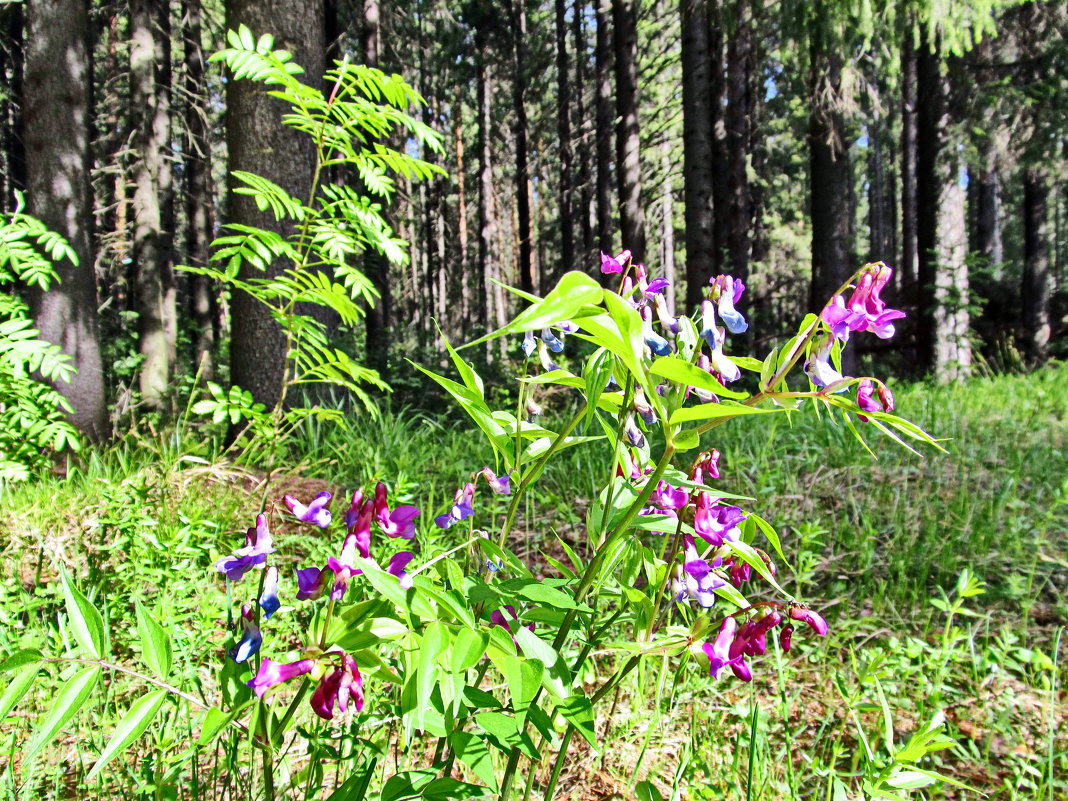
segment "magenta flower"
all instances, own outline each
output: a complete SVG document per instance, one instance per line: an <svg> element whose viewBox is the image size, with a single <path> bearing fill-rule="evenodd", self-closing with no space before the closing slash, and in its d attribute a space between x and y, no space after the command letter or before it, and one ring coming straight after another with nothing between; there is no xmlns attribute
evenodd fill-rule
<svg viewBox="0 0 1068 801"><path fill-rule="evenodd" d="M741 660L740 656L730 656L730 650L737 627L737 621L732 617L727 617L723 622L719 632L714 642L706 642L703 646L703 650L710 660L710 677L717 678L724 667L732 666Z"/></svg>
<svg viewBox="0 0 1068 801"><path fill-rule="evenodd" d="M409 505L402 505L391 511L387 503L387 490L385 485L379 481L375 489L374 508L375 518L381 530L390 537L398 537L406 539L414 539L415 535L414 519L419 515L420 511L417 507Z"/></svg>
<svg viewBox="0 0 1068 801"><path fill-rule="evenodd" d="M321 528L328 527L332 519L331 511L326 508L332 497L332 493L324 491L320 493L306 506L299 501L293 496L287 494L283 496L283 501L288 509L302 522L315 524Z"/></svg>
<svg viewBox="0 0 1068 801"><path fill-rule="evenodd" d="M255 567L260 567L264 565L268 554L273 553L272 540L265 514L259 514L256 518L256 526L248 528L246 534L245 546L235 551L231 556L223 557L216 562L216 567L219 572L225 574L230 581L240 581L246 572Z"/></svg>
<svg viewBox="0 0 1068 801"><path fill-rule="evenodd" d="M510 633L513 633L512 622L519 622L519 616L514 606L508 604L503 608L507 613L508 617L499 609L490 613L490 620L493 626L498 626L503 628ZM534 624L530 623L526 627L529 631L534 631ZM519 646L518 641L513 635L513 640L518 652Z"/></svg>
<svg viewBox="0 0 1068 801"><path fill-rule="evenodd" d="M412 578L404 569L414 557L414 553L407 551L401 551L394 555L386 567L386 571L398 577L400 585L402 589L408 589L413 586L413 582Z"/></svg>
<svg viewBox="0 0 1068 801"><path fill-rule="evenodd" d="M667 514L673 514L677 510L685 508L689 501L689 490L684 487L674 487L661 479L650 498L651 503L655 510Z"/></svg>
<svg viewBox="0 0 1068 801"><path fill-rule="evenodd" d="M719 316L723 321L727 329L734 334L744 333L748 328L748 324L744 318L735 308L734 304L738 302L745 288L743 282L728 275L721 275L712 279L711 299L716 303Z"/></svg>
<svg viewBox="0 0 1068 801"><path fill-rule="evenodd" d="M473 514L473 498L475 490L474 483L469 482L455 493L453 505L449 512L435 517L435 523L439 528L448 529L457 522L461 522Z"/></svg>
<svg viewBox="0 0 1068 801"><path fill-rule="evenodd" d="M695 461L691 470L690 479L696 483L705 484L707 478L717 479L721 477L719 466L721 455L717 448L710 451L702 452Z"/></svg>
<svg viewBox="0 0 1068 801"><path fill-rule="evenodd" d="M274 662L268 658L264 658L261 662L256 676L247 682L247 686L253 689L258 698L262 699L269 689L296 677L310 673L316 667L317 659L303 659L292 663L282 664Z"/></svg>
<svg viewBox="0 0 1068 801"><path fill-rule="evenodd" d="M821 313L821 318L830 328L834 336L845 342L852 331L868 331L883 339L890 338L895 332L893 321L906 316L903 312L887 308L881 297L881 292L886 286L893 271L883 263L869 265L872 269L863 273L848 302L840 295L835 295Z"/></svg>
<svg viewBox="0 0 1068 801"><path fill-rule="evenodd" d="M697 496L694 524L694 529L701 537L714 546L721 546L725 541L736 542L742 535L737 525L744 520L746 515L739 507L720 504L714 501L709 492L699 492Z"/></svg>
<svg viewBox="0 0 1068 801"><path fill-rule="evenodd" d="M601 272L605 274L615 274L622 273L631 258L631 252L628 250L624 250L615 257L601 252Z"/></svg>
<svg viewBox="0 0 1068 801"><path fill-rule="evenodd" d="M784 653L789 651L791 647L791 640L794 629L792 625L787 624L780 629L779 638L780 647Z"/></svg>
<svg viewBox="0 0 1068 801"><path fill-rule="evenodd" d="M362 677L354 659L346 653L341 653L341 665L331 672L323 676L312 696L310 702L313 710L321 718L328 720L333 718L335 705L343 714L347 709L351 697L357 712L362 711L364 707L364 697Z"/></svg>
<svg viewBox="0 0 1068 801"><path fill-rule="evenodd" d="M828 625L825 619L815 611L803 606L790 606L789 615L791 619L807 623L814 632L820 636L824 636L828 633L829 629Z"/></svg>

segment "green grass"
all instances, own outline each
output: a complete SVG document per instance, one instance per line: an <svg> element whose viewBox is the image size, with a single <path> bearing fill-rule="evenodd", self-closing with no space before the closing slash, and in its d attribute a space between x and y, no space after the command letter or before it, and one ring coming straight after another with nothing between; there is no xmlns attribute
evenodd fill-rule
<svg viewBox="0 0 1068 801"><path fill-rule="evenodd" d="M854 797L865 776L940 708L959 744L924 763L1002 799L1056 799L1068 794L1063 669L1063 641L1057 634L1068 618L1068 369L1062 364L1029 376L1005 376L948 387L914 386L897 389L899 411L945 441L946 453L911 454L861 424L875 460L844 426L805 413L716 428L703 444L723 452L723 489L756 497L752 507L779 527L790 566L780 566L784 585L826 611L833 634L818 643L798 635L793 653L761 660L753 686L725 680L713 686L695 663L681 670L651 662L623 686L612 707L613 746L602 754L580 749L565 765L557 791L560 798L659 792L666 798L831 799ZM56 565L67 564L106 619L116 662L138 663L133 607L137 600L172 625L177 650L171 682L211 704L218 695L209 669L224 655L230 603L212 573L212 562L233 547L260 506L263 475L217 461L193 431L153 441L126 440L71 466L68 476L4 488L0 527L0 655L31 646L60 653L68 640ZM35 719L46 712L53 687L70 673L57 671L0 725L0 801L9 798L201 798L240 797L250 783L249 754L234 737L215 750L191 748L203 711L183 702L164 705L163 725L141 740L134 756L116 761L89 785L80 785L119 716L145 687L118 675L108 677L107 692L24 774L20 752ZM429 556L456 544L454 532L439 533L430 523L466 477L491 459L476 433L444 417L387 408L377 419L359 418L344 429L308 424L285 482L345 490L377 478L390 481L392 498L422 506L421 548ZM532 553L551 546L553 532L574 535L594 488L605 479L605 445L563 451L516 531ZM933 602L948 596L965 567L986 582L985 594L970 599L952 619ZM354 734L309 722L304 730L321 756L353 747ZM338 546L300 534L295 527L277 532L285 548L320 557ZM946 785L924 797L978 799L976 793ZM297 615L279 618L278 637L297 635Z"/></svg>

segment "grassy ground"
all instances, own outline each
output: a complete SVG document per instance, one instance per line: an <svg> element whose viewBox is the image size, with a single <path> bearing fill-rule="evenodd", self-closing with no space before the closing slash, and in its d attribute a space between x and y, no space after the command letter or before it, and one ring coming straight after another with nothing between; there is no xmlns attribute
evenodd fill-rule
<svg viewBox="0 0 1068 801"><path fill-rule="evenodd" d="M814 417L773 418L761 428L725 426L704 444L724 452L724 489L756 497L755 508L779 527L791 565L780 567L785 586L823 610L833 626L829 638L815 642L798 637L789 656L769 651L751 685L722 680L714 689L699 667L650 664L621 688L599 730L611 749L578 751L565 766L556 795L562 798L632 797L832 800L853 798L916 730L941 712L956 743L923 764L1000 799L1068 798L1068 707L1063 690L1068 588L1068 367L1060 365L1031 376L1009 376L941 388L917 385L897 392L901 412L945 440L946 453L916 456L872 435L873 459L845 428ZM106 617L116 661L133 663L134 604L139 600L176 626L174 684L210 702L218 692L206 667L223 657L228 602L210 567L249 523L262 497L297 487L302 495L388 476L398 500L421 505L425 523L444 506L461 479L487 459L472 433L425 415L390 413L343 433L309 427L285 482L265 489L260 474L221 463L191 434L147 442L130 439L71 468L67 477L4 490L0 522L0 654L31 646L59 653L72 634L61 624L58 564L67 565ZM102 698L27 768L21 756L34 720L46 711L46 687L30 696L0 726L0 798L243 798L242 753L191 747L203 713L185 703L165 706L165 723L88 785L83 778L110 734L110 723L138 692L138 683L116 676ZM573 539L606 459L594 448L568 451L546 474L542 495L516 533L535 560L556 534ZM336 544L317 541L293 529L275 533L305 554L326 555ZM949 784L913 793L928 798L978 798L978 792ZM423 554L440 552L452 543L427 529Z"/></svg>

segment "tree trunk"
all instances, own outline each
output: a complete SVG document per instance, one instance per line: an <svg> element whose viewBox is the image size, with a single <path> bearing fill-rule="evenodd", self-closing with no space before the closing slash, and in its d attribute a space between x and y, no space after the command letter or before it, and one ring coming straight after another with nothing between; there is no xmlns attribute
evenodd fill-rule
<svg viewBox="0 0 1068 801"><path fill-rule="evenodd" d="M917 60L911 32L912 26L908 25L903 38L901 53L901 90L902 94L901 115L901 260L899 264L898 283L912 307L916 308L918 304L917 286L918 268L917 223L917 111L916 103L917 83Z"/></svg>
<svg viewBox="0 0 1068 801"><path fill-rule="evenodd" d="M593 156L591 144L591 134L585 99L587 46L584 21L585 17L585 5L583 0L575 0L572 10L573 55L575 64L573 118L576 122L573 134L575 138L575 158L577 162L578 218L580 222L580 249L576 269L589 270L591 266L599 263L594 242L595 211L593 201L593 187L591 181L590 166Z"/></svg>
<svg viewBox="0 0 1068 801"><path fill-rule="evenodd" d="M710 70L719 67L710 62L706 5L702 0L681 0L680 9L682 32L681 40L683 111L684 212L686 261L686 308L691 310L700 305L715 266L713 229L712 164L712 117L710 105Z"/></svg>
<svg viewBox="0 0 1068 801"><path fill-rule="evenodd" d="M711 169L713 217L713 264L709 277L725 272L727 268L728 243L730 238L730 193L729 189L730 159L727 142L727 127L725 103L726 83L726 68L724 58L724 0L709 0L709 19L710 107L712 139Z"/></svg>
<svg viewBox="0 0 1068 801"><path fill-rule="evenodd" d="M596 20L595 67L597 88L595 108L596 160L597 165L596 188L596 205L597 209L596 234L597 246L602 252L614 253L614 236L611 187L612 165L612 122L615 116L612 109L613 93L611 74L611 32L609 28L610 0L594 0Z"/></svg>
<svg viewBox="0 0 1068 801"><path fill-rule="evenodd" d="M534 268L532 245L530 211L530 183L528 161L528 124L526 108L527 74L526 34L527 22L525 0L510 0L512 16L514 133L516 154L516 193L519 283L522 290L533 294L538 291L538 283Z"/></svg>
<svg viewBox="0 0 1068 801"><path fill-rule="evenodd" d="M371 281L378 295L377 300L366 309L365 328L365 363L384 377L388 373L391 342L390 325L392 294L391 266L387 257L372 249L368 249L363 255L363 270ZM381 10L378 0L363 0L363 25L361 31L361 47L364 64L371 67L379 67L381 43ZM426 106L424 114L430 109Z"/></svg>
<svg viewBox="0 0 1068 801"><path fill-rule="evenodd" d="M282 125L281 118L286 109L281 100L267 96L263 86L246 80L231 80L226 83L228 169L251 172L271 180L298 199L307 200L314 169L315 153L310 137ZM255 400L273 406L281 394L286 354L283 334L267 308L244 293L236 291L231 300L232 326L231 359L231 382L251 392ZM278 46L294 54L294 59L315 76L321 71L324 61L322 0L226 0L227 27L234 30L244 23L258 36L271 31ZM252 197L235 193L231 178L229 198L229 221L273 230L286 237L293 232L290 222L277 222L271 213L258 210ZM245 280L267 276L245 264L239 276ZM267 269L268 276L279 275L284 265L277 261Z"/></svg>
<svg viewBox="0 0 1068 801"><path fill-rule="evenodd" d="M143 400L153 407L161 409L174 366L176 355L176 296L173 246L174 226L172 174L170 160L170 29L168 0L132 0L130 7L131 42L130 47L131 108L134 118L134 150L139 158L134 167L132 259L136 273L136 308L138 315L139 350L141 355L139 386Z"/></svg>
<svg viewBox="0 0 1068 801"><path fill-rule="evenodd" d="M970 250L983 259L994 280L1000 280L1004 260L1000 219L1000 183L990 145L985 145L979 149L983 164L978 170L969 173L968 191L970 196L969 203L972 221L970 243Z"/></svg>
<svg viewBox="0 0 1068 801"><path fill-rule="evenodd" d="M1048 205L1049 185L1045 171L1037 166L1025 170L1024 179L1023 216L1024 232L1024 262L1021 288L1023 335L1022 340L1027 357L1032 364L1041 364L1047 357L1047 350L1051 332L1051 319L1050 310L1053 287L1048 244Z"/></svg>
<svg viewBox="0 0 1068 801"><path fill-rule="evenodd" d="M22 121L22 106L24 94L24 82L25 24L24 3L9 5L5 33L10 48L0 48L0 75L9 91L11 100L5 104L3 115L3 158L0 195L0 202L6 209L13 200L13 190L26 190L26 170L24 145L25 133Z"/></svg>
<svg viewBox="0 0 1068 801"><path fill-rule="evenodd" d="M850 234L852 209L850 205L851 179L844 117L839 107L839 98L842 65L838 53L821 41L819 32L813 32L810 47L811 69L809 87L810 106L809 127L810 173L810 211L812 222L812 278L810 286L809 308L817 314L853 271Z"/></svg>
<svg viewBox="0 0 1068 801"><path fill-rule="evenodd" d="M559 171L559 190L560 268L556 272L557 276L576 267L575 260L572 197L574 183L570 116L571 112L571 91L567 45L566 7L565 0L555 0L556 65L557 71L557 119Z"/></svg>
<svg viewBox="0 0 1068 801"><path fill-rule="evenodd" d="M491 260L495 230L495 220L491 212L491 206L493 189L491 131L492 122L488 66L486 62L490 55L488 51L488 37L483 26L479 26L476 32L477 66L477 84L479 171L478 225L479 229L478 271L482 278L483 292L479 293L479 317L482 333L490 330L492 314L489 292L496 273Z"/></svg>
<svg viewBox="0 0 1068 801"><path fill-rule="evenodd" d="M750 0L735 0L733 9L734 23L727 50L726 97L725 120L726 136L728 205L727 210L727 259L725 270L737 278L747 282L751 255L753 219L748 176L750 165L752 121L755 104L753 82L756 69L753 11Z"/></svg>
<svg viewBox="0 0 1068 801"><path fill-rule="evenodd" d="M938 54L929 46L920 47L917 63L917 236L920 300L917 342L921 368L930 369L938 381L949 381L967 374L971 362L968 309L967 237L965 191L960 182L961 157L955 143L949 140L951 117L948 99L949 81L942 71Z"/></svg>
<svg viewBox="0 0 1068 801"><path fill-rule="evenodd" d="M208 106L202 38L200 0L186 0L183 26L186 103L184 153L185 207L188 227L186 234L186 258L191 265L201 267L208 263L214 223L211 171L211 146L208 121ZM213 353L216 336L217 305L215 291L210 278L194 274L190 280L190 314L194 352L197 366L206 380L213 377Z"/></svg>
<svg viewBox="0 0 1068 801"><path fill-rule="evenodd" d="M67 239L79 259L78 264L56 265L61 280L44 293L35 293L30 300L40 337L61 347L72 359L77 371L69 384L59 383L56 388L72 403L71 423L91 439L102 439L108 432L98 326L96 291L91 236L92 207L89 178L90 66L87 42L88 8L84 0L32 0L27 9L23 118L25 127L26 182L30 214Z"/></svg>
<svg viewBox="0 0 1068 801"><path fill-rule="evenodd" d="M635 259L640 262L645 259L646 243L645 217L641 194L640 134L638 113L637 14L637 0L612 0L613 45L615 57L617 128L616 151L617 178L620 209L620 225L623 247L631 250Z"/></svg>

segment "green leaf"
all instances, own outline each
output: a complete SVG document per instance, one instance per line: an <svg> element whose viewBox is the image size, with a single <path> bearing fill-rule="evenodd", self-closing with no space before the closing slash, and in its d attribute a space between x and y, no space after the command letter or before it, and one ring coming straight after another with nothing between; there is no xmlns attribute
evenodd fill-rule
<svg viewBox="0 0 1068 801"><path fill-rule="evenodd" d="M51 703L51 709L37 728L32 739L25 752L25 766L41 750L52 741L55 736L79 711L89 697L96 685L102 669L98 666L92 666L84 669L72 676L64 685Z"/></svg>
<svg viewBox="0 0 1068 801"><path fill-rule="evenodd" d="M198 744L203 747L211 743L218 735L231 721L231 715L218 707L211 707L205 715L201 725L201 729L198 739Z"/></svg>
<svg viewBox="0 0 1068 801"><path fill-rule="evenodd" d="M569 696L560 706L561 714L593 748L597 749L597 738L592 703L588 698L581 694Z"/></svg>
<svg viewBox="0 0 1068 801"><path fill-rule="evenodd" d="M570 693L571 677L565 662L551 645L540 638L533 632L522 625L516 631L515 636L520 648L526 657L540 661L546 667L542 676L542 684L555 699L562 699Z"/></svg>
<svg viewBox="0 0 1068 801"><path fill-rule="evenodd" d="M664 356L656 359L649 368L650 373L666 378L677 383L706 390L723 397L735 399L743 399L747 397L747 393L731 390L715 379L712 375L686 360L673 356Z"/></svg>
<svg viewBox="0 0 1068 801"><path fill-rule="evenodd" d="M327 801L362 801L372 778L378 761L377 757L371 757L361 767L356 770L328 797Z"/></svg>
<svg viewBox="0 0 1068 801"><path fill-rule="evenodd" d="M677 452L684 452L700 446L700 436L695 429L682 429L673 438L673 443Z"/></svg>
<svg viewBox="0 0 1068 801"><path fill-rule="evenodd" d="M162 626L154 619L141 602L137 599L136 606L137 625L142 647L142 656L147 666L161 679L166 679L170 671L172 662L172 648L170 640Z"/></svg>
<svg viewBox="0 0 1068 801"><path fill-rule="evenodd" d="M117 725L113 734L97 761L86 776L85 781L90 781L112 760L143 734L166 699L168 690L157 690L143 696L134 702Z"/></svg>
<svg viewBox="0 0 1068 801"><path fill-rule="evenodd" d="M635 787L635 798L639 801L663 801L663 797L655 786L646 779L637 783Z"/></svg>
<svg viewBox="0 0 1068 801"><path fill-rule="evenodd" d="M0 664L0 674L12 671L27 665L39 663L44 659L43 654L38 649L22 649L3 660Z"/></svg>
<svg viewBox="0 0 1068 801"><path fill-rule="evenodd" d="M478 664L484 655L490 640L489 635L483 632L476 632L463 627L459 632L449 652L449 670L454 673L460 673Z"/></svg>
<svg viewBox="0 0 1068 801"><path fill-rule="evenodd" d="M729 418L744 415L784 412L786 410L779 408L756 408L728 401L718 403L705 403L676 410L671 416L669 422L673 425L688 422L720 418Z"/></svg>
<svg viewBox="0 0 1068 801"><path fill-rule="evenodd" d="M0 697L0 723L4 720L11 711L34 684L40 668L38 664L31 664L23 667L10 681Z"/></svg>
<svg viewBox="0 0 1068 801"><path fill-rule="evenodd" d="M449 742L456 756L470 768L474 774L493 790L497 791L499 786L497 781L489 748L483 739L469 732L457 731L449 734Z"/></svg>
<svg viewBox="0 0 1068 801"><path fill-rule="evenodd" d="M60 565L59 571L71 630L81 647L96 659L102 659L104 655L105 635L102 616L82 593L75 587L64 566Z"/></svg>

